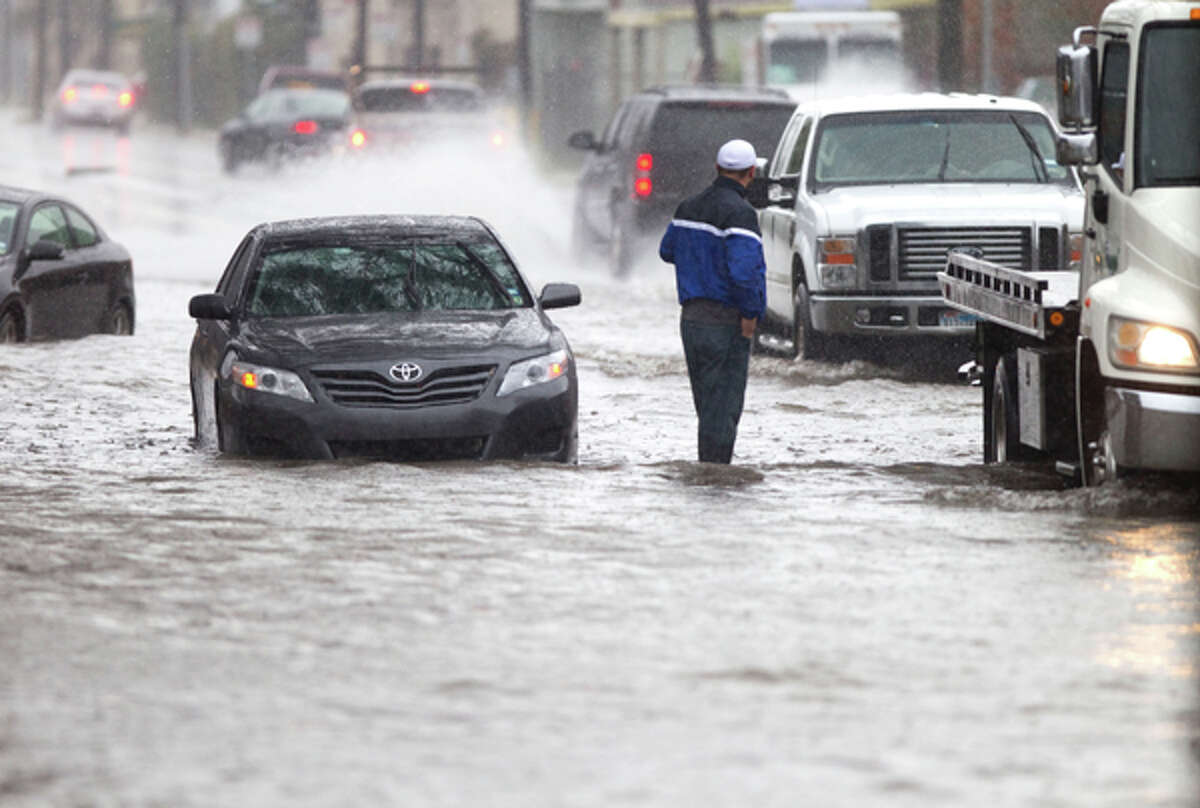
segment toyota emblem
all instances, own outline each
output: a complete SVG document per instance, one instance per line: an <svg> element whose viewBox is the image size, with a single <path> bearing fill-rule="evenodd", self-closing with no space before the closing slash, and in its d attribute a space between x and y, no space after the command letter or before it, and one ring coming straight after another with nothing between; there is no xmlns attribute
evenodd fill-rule
<svg viewBox="0 0 1200 808"><path fill-rule="evenodd" d="M415 382L421 378L423 373L422 369L419 365L409 362L405 362L392 366L389 371L390 375L397 381L405 383Z"/></svg>

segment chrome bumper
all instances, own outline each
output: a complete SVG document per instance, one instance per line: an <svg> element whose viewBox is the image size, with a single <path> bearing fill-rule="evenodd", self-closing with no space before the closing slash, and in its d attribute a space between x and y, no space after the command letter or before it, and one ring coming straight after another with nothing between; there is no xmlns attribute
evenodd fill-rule
<svg viewBox="0 0 1200 808"><path fill-rule="evenodd" d="M829 297L814 295L810 301L814 330L826 334L845 335L966 337L974 332L974 317L949 307L941 296L901 297L892 298L879 296Z"/></svg>
<svg viewBox="0 0 1200 808"><path fill-rule="evenodd" d="M1143 391L1108 387L1105 398L1107 421L1114 454L1119 465L1135 468L1168 471L1200 471L1200 394L1181 394Z"/></svg>

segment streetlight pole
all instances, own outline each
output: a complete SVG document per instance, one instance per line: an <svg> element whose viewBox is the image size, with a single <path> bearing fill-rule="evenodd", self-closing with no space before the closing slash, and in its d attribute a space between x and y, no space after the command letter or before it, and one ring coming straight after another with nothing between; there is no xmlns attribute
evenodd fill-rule
<svg viewBox="0 0 1200 808"><path fill-rule="evenodd" d="M188 132L192 124L192 94L190 60L190 43L187 30L188 10L188 0L174 0L173 29L173 37L176 53L176 84L177 98L176 123L180 132Z"/></svg>
<svg viewBox="0 0 1200 808"><path fill-rule="evenodd" d="M695 0L698 39L701 52L701 61L699 79L701 83L714 83L716 79L716 69L710 8L710 0Z"/></svg>

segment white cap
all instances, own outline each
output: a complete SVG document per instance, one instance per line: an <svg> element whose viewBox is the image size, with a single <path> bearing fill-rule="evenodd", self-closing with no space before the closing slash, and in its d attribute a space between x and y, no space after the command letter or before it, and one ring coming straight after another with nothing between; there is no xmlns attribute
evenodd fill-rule
<svg viewBox="0 0 1200 808"><path fill-rule="evenodd" d="M753 145L746 140L735 139L727 142L719 148L717 156L717 165L723 169L735 171L743 171L755 165L757 158Z"/></svg>

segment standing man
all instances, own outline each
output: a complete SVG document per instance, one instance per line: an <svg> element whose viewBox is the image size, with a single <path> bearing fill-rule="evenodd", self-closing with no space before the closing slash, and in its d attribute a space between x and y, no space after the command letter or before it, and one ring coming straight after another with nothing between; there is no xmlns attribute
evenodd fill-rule
<svg viewBox="0 0 1200 808"><path fill-rule="evenodd" d="M698 418L698 453L700 462L730 463L744 401L750 350L756 324L765 307L765 264L757 214L745 198L746 189L755 175L756 155L751 143L737 138L722 145L717 154L717 178L706 190L681 202L661 242L658 254L664 261L675 264L678 296L682 308L680 328L694 403Z"/></svg>

